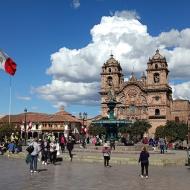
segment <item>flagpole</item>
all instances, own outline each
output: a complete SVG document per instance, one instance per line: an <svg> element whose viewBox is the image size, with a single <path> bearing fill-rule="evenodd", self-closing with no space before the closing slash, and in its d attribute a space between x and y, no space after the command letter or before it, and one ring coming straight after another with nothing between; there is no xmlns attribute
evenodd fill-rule
<svg viewBox="0 0 190 190"><path fill-rule="evenodd" d="M16 70L16 66L17 66L15 62L3 51L0 48L0 60L2 69L4 69L8 74L13 76L15 74ZM12 84L11 80L11 76L10 75L9 86L9 125L11 121L10 115L11 117L11 85L12 87L11 82Z"/></svg>
<svg viewBox="0 0 190 190"><path fill-rule="evenodd" d="M12 89L11 90L12 83L11 76L9 76L9 80L10 78L9 83L9 124L10 126L11 117L10 119L11 111L11 103Z"/></svg>

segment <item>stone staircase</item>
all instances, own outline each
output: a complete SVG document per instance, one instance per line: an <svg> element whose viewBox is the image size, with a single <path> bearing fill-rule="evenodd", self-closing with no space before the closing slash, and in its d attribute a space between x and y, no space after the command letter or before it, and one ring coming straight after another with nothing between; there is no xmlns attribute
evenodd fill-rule
<svg viewBox="0 0 190 190"><path fill-rule="evenodd" d="M153 151L152 147L148 147L150 155L150 165L159 166L184 166L187 160L186 152L184 151L175 151L171 150L164 154L160 154L159 150ZM140 152L141 151L142 145L137 145L139 146L116 146L116 150L113 150L111 156L110 164L113 165L137 165ZM103 164L103 157L101 151L102 150L102 146L87 145L85 149L80 146L82 145L77 144L74 146L73 155L73 162L81 162L98 163ZM9 158L16 158L25 159L27 152L26 153L25 151L18 154L14 154L8 153L4 154ZM66 161L71 161L67 151L57 157L62 157L64 163Z"/></svg>

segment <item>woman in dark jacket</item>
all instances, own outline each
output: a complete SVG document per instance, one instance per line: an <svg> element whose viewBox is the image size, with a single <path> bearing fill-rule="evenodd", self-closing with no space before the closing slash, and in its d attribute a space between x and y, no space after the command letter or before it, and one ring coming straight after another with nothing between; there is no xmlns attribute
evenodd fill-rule
<svg viewBox="0 0 190 190"><path fill-rule="evenodd" d="M146 175L145 177L148 178L148 173L149 159L149 154L146 147L143 147L139 157L139 164L141 161L141 178L144 178L144 169L145 167Z"/></svg>
<svg viewBox="0 0 190 190"><path fill-rule="evenodd" d="M67 149L69 153L70 159L71 162L73 158L73 156L72 151L74 147L74 140L71 135L70 137L69 135L67 143Z"/></svg>

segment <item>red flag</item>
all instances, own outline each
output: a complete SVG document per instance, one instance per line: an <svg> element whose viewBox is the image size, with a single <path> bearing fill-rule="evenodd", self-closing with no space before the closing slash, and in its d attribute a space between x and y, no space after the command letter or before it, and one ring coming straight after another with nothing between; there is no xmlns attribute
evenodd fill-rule
<svg viewBox="0 0 190 190"><path fill-rule="evenodd" d="M6 54L4 52L0 51L0 68L1 68L7 72L9 74L13 76L15 74L16 70L16 66L17 66L15 62Z"/></svg>

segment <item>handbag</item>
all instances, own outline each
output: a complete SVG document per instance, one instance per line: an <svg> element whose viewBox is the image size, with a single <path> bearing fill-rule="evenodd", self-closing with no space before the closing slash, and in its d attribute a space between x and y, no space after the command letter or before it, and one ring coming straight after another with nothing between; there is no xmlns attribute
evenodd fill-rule
<svg viewBox="0 0 190 190"><path fill-rule="evenodd" d="M35 146L31 145L27 147L26 150L26 152L27 150L30 155L33 151L34 149L34 147Z"/></svg>

